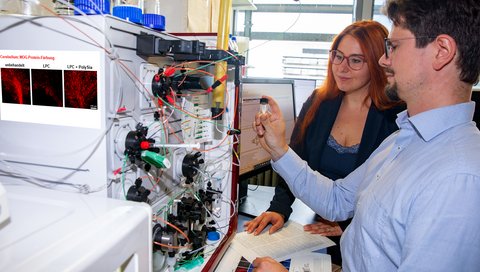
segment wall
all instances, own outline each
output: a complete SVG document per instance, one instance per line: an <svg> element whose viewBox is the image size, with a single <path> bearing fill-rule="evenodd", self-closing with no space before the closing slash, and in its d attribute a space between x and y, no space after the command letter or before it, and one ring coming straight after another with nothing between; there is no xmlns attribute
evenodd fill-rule
<svg viewBox="0 0 480 272"><path fill-rule="evenodd" d="M161 12L166 18L166 31L172 33L195 32L217 32L218 24L218 19L220 0L160 0L161 6Z"/></svg>

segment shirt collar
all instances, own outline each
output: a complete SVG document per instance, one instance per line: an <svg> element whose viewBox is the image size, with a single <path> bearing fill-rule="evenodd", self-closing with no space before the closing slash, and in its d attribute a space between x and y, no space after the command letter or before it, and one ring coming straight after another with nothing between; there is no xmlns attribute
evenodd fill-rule
<svg viewBox="0 0 480 272"><path fill-rule="evenodd" d="M470 101L465 103L457 104L439 108L420 113L412 117L408 117L407 109L399 114L396 121L399 128L406 128L410 126L414 128L415 130L423 140L428 141L445 131L460 124L472 121L475 108L475 102Z"/></svg>

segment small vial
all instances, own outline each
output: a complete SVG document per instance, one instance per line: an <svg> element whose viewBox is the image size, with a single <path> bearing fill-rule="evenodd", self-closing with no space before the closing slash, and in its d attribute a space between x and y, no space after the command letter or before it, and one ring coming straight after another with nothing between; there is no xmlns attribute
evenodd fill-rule
<svg viewBox="0 0 480 272"><path fill-rule="evenodd" d="M260 111L262 114L267 113L268 109L268 99L266 98L261 98L260 101Z"/></svg>

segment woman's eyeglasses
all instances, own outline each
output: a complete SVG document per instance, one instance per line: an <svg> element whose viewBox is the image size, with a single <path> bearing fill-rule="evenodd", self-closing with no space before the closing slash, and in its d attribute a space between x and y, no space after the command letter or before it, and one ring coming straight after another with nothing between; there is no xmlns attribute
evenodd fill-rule
<svg viewBox="0 0 480 272"><path fill-rule="evenodd" d="M360 70L362 69L365 62L366 62L363 56L361 55L355 55L345 56L341 51L337 50L330 50L330 59L333 64L338 65L340 65L346 58L348 67L352 69L353 70Z"/></svg>

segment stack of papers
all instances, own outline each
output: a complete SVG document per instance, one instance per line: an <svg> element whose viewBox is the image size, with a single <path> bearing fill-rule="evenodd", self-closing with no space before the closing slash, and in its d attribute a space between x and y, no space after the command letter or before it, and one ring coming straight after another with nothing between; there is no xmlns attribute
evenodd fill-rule
<svg viewBox="0 0 480 272"><path fill-rule="evenodd" d="M250 262L253 262L254 258L269 256L279 261L291 259L293 263L295 256L305 256L314 251L334 245L336 244L326 237L316 234L311 234L303 230L303 226L290 220L282 229L272 234L265 231L256 236L247 232L237 233L231 244L232 249L238 252ZM313 271L320 271L318 270L310 270ZM315 255L318 256L325 254Z"/></svg>

